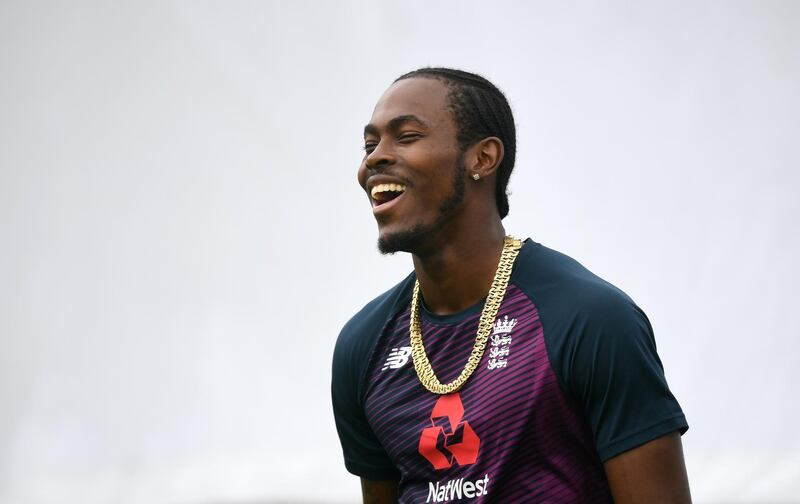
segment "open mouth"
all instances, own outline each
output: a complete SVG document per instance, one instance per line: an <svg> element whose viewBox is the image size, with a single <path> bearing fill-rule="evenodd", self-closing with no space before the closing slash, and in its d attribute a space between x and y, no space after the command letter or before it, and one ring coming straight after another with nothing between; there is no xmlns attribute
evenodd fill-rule
<svg viewBox="0 0 800 504"><path fill-rule="evenodd" d="M406 186L402 184L397 184L392 183L388 184L378 184L371 189L371 194L373 205L375 208L385 204L399 197L406 190Z"/></svg>

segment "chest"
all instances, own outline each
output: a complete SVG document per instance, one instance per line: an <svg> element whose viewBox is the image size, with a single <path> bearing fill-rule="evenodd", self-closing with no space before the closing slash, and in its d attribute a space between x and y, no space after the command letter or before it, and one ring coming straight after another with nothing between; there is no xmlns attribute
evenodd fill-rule
<svg viewBox="0 0 800 504"><path fill-rule="evenodd" d="M559 403L562 398L557 381L548 361L542 326L536 306L512 291L501 307L478 366L463 388L452 394L440 396L427 391L419 381L412 361L408 330L408 309L388 325L381 341L373 353L369 367L365 408L370 425L392 459L407 478L429 479L443 472L458 470L460 474L475 472L476 477L486 473L488 465L513 456L520 447L534 443L542 431L531 428L532 424L546 424L546 416L553 413L552 403ZM423 318L422 327L424 346L434 372L442 383L451 381L460 374L474 345L480 312L453 323L440 323Z"/></svg>

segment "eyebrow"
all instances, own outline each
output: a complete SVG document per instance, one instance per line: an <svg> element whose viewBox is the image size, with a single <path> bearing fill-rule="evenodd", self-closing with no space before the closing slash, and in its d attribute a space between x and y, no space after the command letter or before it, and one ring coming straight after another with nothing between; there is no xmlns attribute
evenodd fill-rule
<svg viewBox="0 0 800 504"><path fill-rule="evenodd" d="M387 124L387 130L395 130L404 124L410 122L416 123L424 127L428 127L427 123L415 115L408 114L406 115L402 115L392 118ZM374 125L370 123L364 127L364 136L370 134L378 136L378 128Z"/></svg>

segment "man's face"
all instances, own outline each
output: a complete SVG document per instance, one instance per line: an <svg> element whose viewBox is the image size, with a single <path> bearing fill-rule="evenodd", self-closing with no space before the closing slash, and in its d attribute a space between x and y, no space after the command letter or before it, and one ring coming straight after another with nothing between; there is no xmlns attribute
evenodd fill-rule
<svg viewBox="0 0 800 504"><path fill-rule="evenodd" d="M366 191L379 227L379 248L384 254L399 251L413 251L422 245L438 231L456 214L464 198L465 172L457 139L457 130L452 114L447 107L448 88L440 81L428 78L409 78L393 84L378 101L369 124L365 128L365 155L358 172L359 183Z"/></svg>

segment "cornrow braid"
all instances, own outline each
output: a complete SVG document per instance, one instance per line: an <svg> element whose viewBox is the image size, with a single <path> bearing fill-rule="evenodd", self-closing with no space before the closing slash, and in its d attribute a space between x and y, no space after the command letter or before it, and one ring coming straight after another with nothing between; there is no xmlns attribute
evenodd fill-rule
<svg viewBox="0 0 800 504"><path fill-rule="evenodd" d="M508 215L509 209L507 186L515 163L516 147L516 131L511 109L503 93L493 84L482 76L456 69L427 67L415 70L399 76L394 82L410 78L419 77L433 78L442 82L450 89L448 96L449 108L453 113L458 128L457 139L462 152L479 140L492 136L499 138L504 146L504 157L496 172L496 200L499 213L502 219Z"/></svg>

